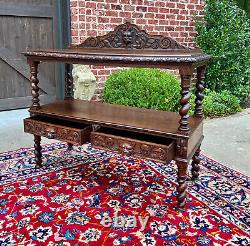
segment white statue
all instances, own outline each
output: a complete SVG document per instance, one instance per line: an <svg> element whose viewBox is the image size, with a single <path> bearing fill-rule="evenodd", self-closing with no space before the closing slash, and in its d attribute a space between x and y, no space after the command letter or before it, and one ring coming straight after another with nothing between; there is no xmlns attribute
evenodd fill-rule
<svg viewBox="0 0 250 246"><path fill-rule="evenodd" d="M74 98L76 99L87 100L91 100L92 96L93 97L96 87L96 79L89 66L88 65L74 64L73 67L72 73L74 84Z"/></svg>

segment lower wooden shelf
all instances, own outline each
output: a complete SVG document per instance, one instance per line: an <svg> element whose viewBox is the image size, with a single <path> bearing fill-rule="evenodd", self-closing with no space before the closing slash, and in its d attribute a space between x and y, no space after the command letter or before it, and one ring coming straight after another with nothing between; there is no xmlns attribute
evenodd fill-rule
<svg viewBox="0 0 250 246"><path fill-rule="evenodd" d="M188 134L178 131L180 117L178 113L146 109L116 105L93 101L84 101L76 99L64 100L44 105L39 109L29 109L32 114L64 119L72 121L81 122L87 124L95 124L122 129L128 129L134 131L147 133L175 138L180 137L189 138L202 123L202 119L195 117L189 117L189 124L190 130Z"/></svg>
<svg viewBox="0 0 250 246"><path fill-rule="evenodd" d="M178 113L160 111L115 105L92 101L72 100L63 100L42 106L38 110L30 109L33 117L24 120L25 131L38 136L57 139L63 141L73 144L82 144L91 140L94 147L101 148L125 154L130 154L139 157L167 163L175 157L178 150L178 141L186 139L188 142L186 146L186 156L189 161L202 141L203 124L201 118L190 117L189 122L190 130L188 134L184 134L178 130L180 117Z"/></svg>

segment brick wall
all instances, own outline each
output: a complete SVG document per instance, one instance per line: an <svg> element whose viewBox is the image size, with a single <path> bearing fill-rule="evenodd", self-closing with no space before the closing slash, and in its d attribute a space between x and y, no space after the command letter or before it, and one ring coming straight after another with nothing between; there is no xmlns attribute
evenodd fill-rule
<svg viewBox="0 0 250 246"><path fill-rule="evenodd" d="M115 26L123 23L129 21L141 27L151 34L157 34L171 36L179 42L189 47L194 47L193 39L195 35L194 22L194 16L195 12L199 16L203 16L203 7L202 0L70 0L71 4L71 11L72 43L76 44L80 43L88 37L91 36L103 35L114 29ZM103 89L105 81L114 68L108 67L93 66L92 70L98 80L96 95L94 99L99 99Z"/></svg>

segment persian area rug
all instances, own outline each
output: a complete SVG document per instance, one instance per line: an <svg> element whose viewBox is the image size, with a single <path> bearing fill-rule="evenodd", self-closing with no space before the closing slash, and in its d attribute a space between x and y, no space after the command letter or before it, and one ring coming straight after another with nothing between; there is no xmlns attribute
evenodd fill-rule
<svg viewBox="0 0 250 246"><path fill-rule="evenodd" d="M151 246L172 245L197 245L204 246L209 245L222 246L241 245L250 245L250 194L249 190L250 178L227 167L203 155L200 180L196 182L189 182L188 202L186 211L182 213L174 211L175 202L176 170L174 164L165 165L110 153L94 149L88 145L84 147L76 147L71 151L67 151L65 144L57 143L43 147L44 167L35 171L32 149L21 149L0 154L1 181L0 190L0 245L74 245L101 245L135 245Z"/></svg>

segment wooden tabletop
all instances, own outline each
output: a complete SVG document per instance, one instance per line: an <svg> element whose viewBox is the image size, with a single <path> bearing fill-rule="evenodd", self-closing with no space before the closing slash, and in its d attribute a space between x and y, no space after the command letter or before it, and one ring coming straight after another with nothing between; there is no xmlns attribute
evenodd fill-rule
<svg viewBox="0 0 250 246"><path fill-rule="evenodd" d="M124 64L129 63L132 65L134 63L138 64L143 62L147 63L162 64L170 63L174 64L185 63L190 63L194 64L202 62L206 63L210 58L210 56L206 55L197 49L193 50L180 51L176 50L169 51L155 50L146 50L112 49L88 48L70 48L66 49L55 49L39 50L27 51L22 53L30 59L41 61L68 62L85 63L101 63L105 62L110 63L115 63L119 62Z"/></svg>
<svg viewBox="0 0 250 246"><path fill-rule="evenodd" d="M35 110L30 108L30 112L41 115L72 120L81 121L92 124L99 124L105 126L110 126L125 129L130 129L130 130L147 132L169 136L183 136L183 134L178 131L180 117L178 113L169 112L131 107L116 105L93 101L84 101L76 99L74 100L67 100L59 101L41 106L41 109ZM189 121L190 125L189 137L194 130L198 127L202 120L191 116Z"/></svg>

